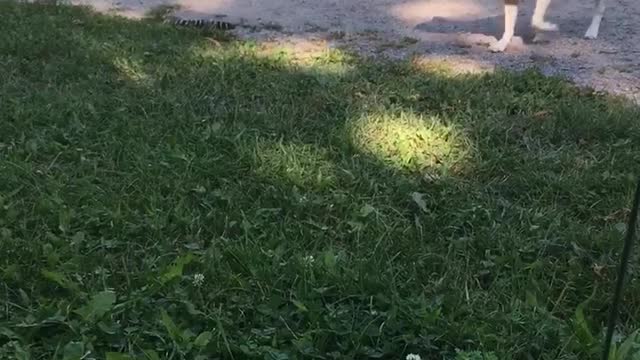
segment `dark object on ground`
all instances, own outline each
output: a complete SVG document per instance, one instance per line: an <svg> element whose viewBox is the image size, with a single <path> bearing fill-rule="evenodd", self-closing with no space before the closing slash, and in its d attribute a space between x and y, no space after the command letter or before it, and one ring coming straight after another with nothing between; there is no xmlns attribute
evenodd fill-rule
<svg viewBox="0 0 640 360"><path fill-rule="evenodd" d="M603 360L608 360L610 351L613 334L622 297L622 293L633 243L635 241L635 237L638 217L638 209L640 202L640 180L637 186L634 200L628 223L626 235L619 268L617 280L615 286L614 295L611 306L611 310L608 322L608 327L604 345L603 356Z"/></svg>
<svg viewBox="0 0 640 360"><path fill-rule="evenodd" d="M165 19L166 23L182 26L200 28L208 30L231 30L235 28L235 24L219 19L223 17L190 18L186 18L175 16L170 16Z"/></svg>

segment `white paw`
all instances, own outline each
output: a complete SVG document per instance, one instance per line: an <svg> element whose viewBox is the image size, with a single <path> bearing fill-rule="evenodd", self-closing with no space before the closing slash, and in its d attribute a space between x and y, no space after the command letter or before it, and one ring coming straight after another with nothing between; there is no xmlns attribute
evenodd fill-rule
<svg viewBox="0 0 640 360"><path fill-rule="evenodd" d="M494 42L488 47L490 51L495 53L500 52L504 52L508 46L509 42L508 40L502 39L502 40Z"/></svg>
<svg viewBox="0 0 640 360"><path fill-rule="evenodd" d="M541 21L537 22L533 22L532 26L537 30L542 31L546 31L550 32L559 30L559 26L557 24L549 22L544 21Z"/></svg>
<svg viewBox="0 0 640 360"><path fill-rule="evenodd" d="M584 36L586 39L590 39L592 40L597 39L598 35L598 29L590 28L589 28L585 34Z"/></svg>

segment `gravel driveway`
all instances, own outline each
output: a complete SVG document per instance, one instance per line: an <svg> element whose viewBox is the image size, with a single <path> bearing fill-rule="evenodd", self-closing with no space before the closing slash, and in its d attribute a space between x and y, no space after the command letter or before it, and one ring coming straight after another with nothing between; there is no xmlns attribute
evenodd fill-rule
<svg viewBox="0 0 640 360"><path fill-rule="evenodd" d="M511 46L505 54L489 54L486 43L502 32L502 0L209 0L70 0L75 4L90 4L100 11L113 10L127 16L140 16L150 9L163 4L177 4L182 8L177 14L186 17L197 17L209 14L225 14L230 21L254 26L252 28L240 27L236 31L242 36L272 41L299 43L303 41L311 43L329 40L331 44L348 46L367 55L378 55L396 58L415 56L454 62L464 69L491 69L498 67L517 69L535 65L546 73L564 76L579 84L626 96L640 103L640 0L611 0L601 28L599 40L581 39L591 20L592 0L554 0L547 17L560 25L560 32L547 35L545 43L530 43L531 32L528 26L534 0L525 1L521 8L518 33L525 41L519 45Z"/></svg>

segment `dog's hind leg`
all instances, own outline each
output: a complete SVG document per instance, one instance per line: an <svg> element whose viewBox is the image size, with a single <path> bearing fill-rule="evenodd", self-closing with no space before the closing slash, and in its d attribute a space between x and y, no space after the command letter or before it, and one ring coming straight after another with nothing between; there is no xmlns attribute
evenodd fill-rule
<svg viewBox="0 0 640 360"><path fill-rule="evenodd" d="M534 12L532 19L532 27L539 31L557 31L559 27L555 24L550 22L545 21L545 16L548 8L550 4L551 0L537 0Z"/></svg>
<svg viewBox="0 0 640 360"><path fill-rule="evenodd" d="M491 44L489 49L493 52L503 52L507 47L510 43L515 33L515 29L517 20L518 10L518 0L505 0L505 24L504 33L501 39L495 43Z"/></svg>
<svg viewBox="0 0 640 360"><path fill-rule="evenodd" d="M590 39L596 39L599 33L600 25L604 15L606 7L606 0L595 0L597 1L593 16L592 21L588 29L585 34L585 38Z"/></svg>

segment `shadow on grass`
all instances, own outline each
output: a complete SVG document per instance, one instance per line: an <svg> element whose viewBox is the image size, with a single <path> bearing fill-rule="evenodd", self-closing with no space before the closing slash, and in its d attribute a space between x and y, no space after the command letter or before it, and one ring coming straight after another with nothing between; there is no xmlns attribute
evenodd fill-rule
<svg viewBox="0 0 640 360"><path fill-rule="evenodd" d="M637 164L640 144L637 110L619 101L580 91L532 72L521 74L452 75L444 68L415 63L370 64L341 53L329 50L312 59L297 60L287 53L262 52L259 45L235 42L155 24L94 15L78 8L25 6L1 2L0 41L0 259L4 310L0 316L0 355L77 358L115 352L145 358L397 358L410 351L430 358L455 357L456 349L492 352L501 358L583 358L596 351L628 200L634 183L632 164ZM624 320L633 325L638 309L637 296L628 299ZM579 304L589 323L574 315ZM638 286L632 283L628 293L638 295Z"/></svg>

